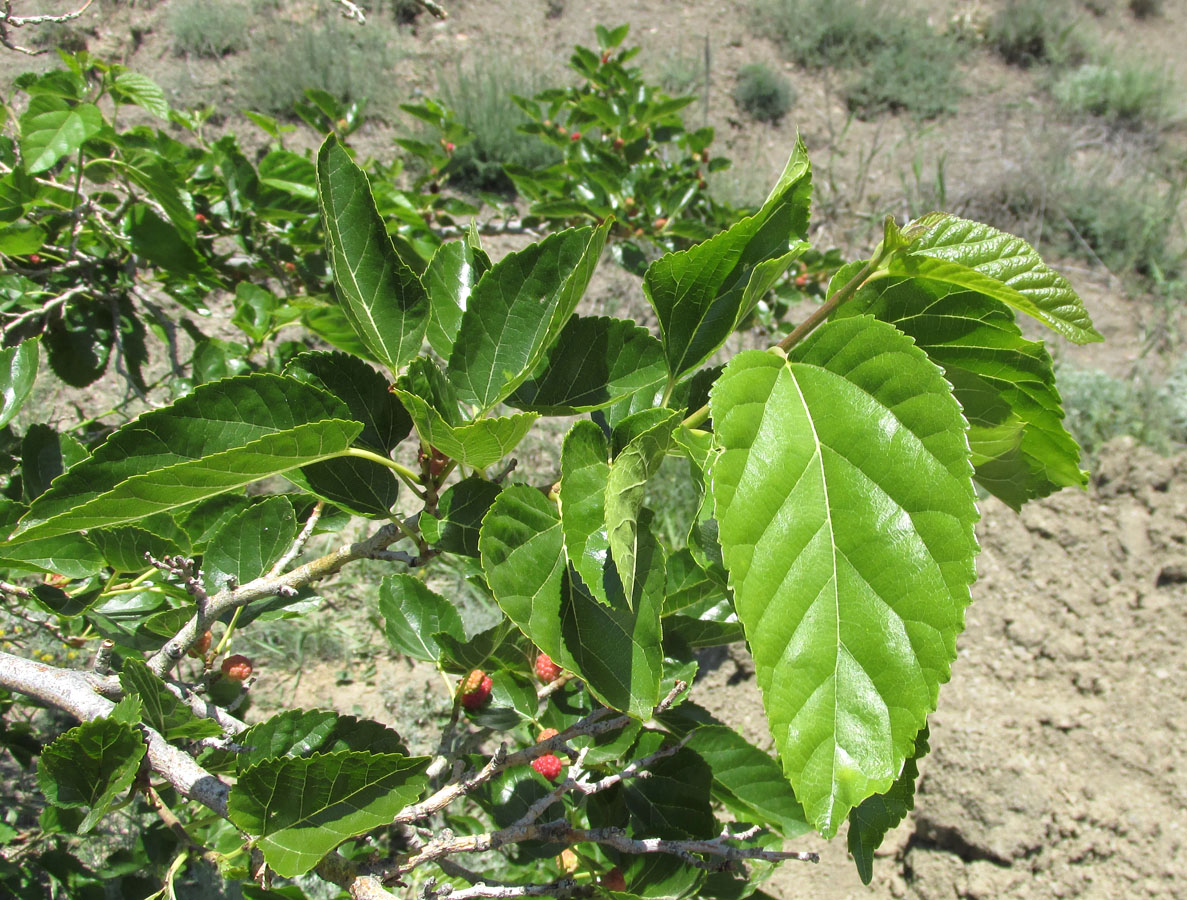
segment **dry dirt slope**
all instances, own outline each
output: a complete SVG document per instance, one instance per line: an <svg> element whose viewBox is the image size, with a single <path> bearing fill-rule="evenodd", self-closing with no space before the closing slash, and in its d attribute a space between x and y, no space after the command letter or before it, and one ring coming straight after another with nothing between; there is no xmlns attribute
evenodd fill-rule
<svg viewBox="0 0 1187 900"><path fill-rule="evenodd" d="M843 835L826 848L820 868L786 866L765 889L779 898L902 897L945 899L1187 897L1187 757L1183 724L1187 719L1187 455L1167 460L1124 440L1108 446L1088 492L1067 491L1026 508L1020 516L992 499L982 505L980 573L955 669L931 721L932 753L924 762L915 813L886 841L870 888L861 885L845 852ZM697 698L757 737L762 723L752 679L727 687L739 674L728 664L713 672Z"/></svg>

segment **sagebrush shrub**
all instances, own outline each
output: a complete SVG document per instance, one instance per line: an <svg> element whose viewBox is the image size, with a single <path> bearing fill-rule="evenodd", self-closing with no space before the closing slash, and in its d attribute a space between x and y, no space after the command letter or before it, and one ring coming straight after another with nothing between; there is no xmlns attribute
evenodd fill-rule
<svg viewBox="0 0 1187 900"><path fill-rule="evenodd" d="M758 121L777 123L788 113L794 102L794 91L789 80L783 75L760 63L745 66L739 70L733 94L734 100L743 111Z"/></svg>

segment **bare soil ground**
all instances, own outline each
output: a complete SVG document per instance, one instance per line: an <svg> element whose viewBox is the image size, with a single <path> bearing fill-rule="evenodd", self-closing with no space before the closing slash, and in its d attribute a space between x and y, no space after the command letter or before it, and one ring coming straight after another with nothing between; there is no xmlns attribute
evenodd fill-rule
<svg viewBox="0 0 1187 900"><path fill-rule="evenodd" d="M1084 898L1187 897L1187 662L1187 454L1168 460L1123 440L1105 448L1088 492L1066 491L1016 514L990 498L982 504L980 575L951 683L941 693L914 812L885 842L870 888L860 885L841 837L824 847L820 867L783 867L764 888L777 898ZM652 72L665 56L696 55L708 38L712 61L707 107L722 153L736 160L730 190L760 196L782 167L798 128L815 159L818 203L835 214L820 224L816 242L860 253L881 215L906 211L901 178L915 159L946 159L948 205L983 212L997 185L1024 172L1055 134L1073 146L1092 137L1054 114L1033 76L1008 67L978 49L969 55L968 94L956 115L924 127L900 117L850 125L826 78L809 77L784 63L771 42L753 33L741 2L507 0L497 3L454 0L444 24L422 16L402 45L409 54L393 73L408 95L434 86L438 69L456 59L528 54L549 72L560 73L574 43L593 43L592 24L630 21L632 41L646 47L638 62ZM1081 292L1107 343L1084 348L1052 347L1056 354L1120 376L1159 359L1144 354L1175 327L1180 310L1167 317L1102 270L1055 261ZM169 2L133 5L101 0L85 19L92 51L174 84L179 67L216 102L232 104L230 63L180 60L170 52L164 17ZM258 712L264 711L270 679L290 704L328 705L391 722L440 688L401 661L382 664L368 677L342 683L343 662L309 667L299 681L265 672ZM1080 9L1088 28L1166 64L1182 84L1187 78L1187 3L1165 2L1162 17L1137 22L1117 0L1097 18ZM759 742L770 742L744 650L705 659L695 697ZM729 95L737 68L754 60L786 70L800 96L793 114L776 127L742 122ZM601 302L639 303L637 284L607 263L591 291ZM999 4L934 0L926 5L938 25L959 14L984 22ZM374 154L389 152L391 130L378 125L365 135ZM30 67L27 61L0 57L0 78Z"/></svg>

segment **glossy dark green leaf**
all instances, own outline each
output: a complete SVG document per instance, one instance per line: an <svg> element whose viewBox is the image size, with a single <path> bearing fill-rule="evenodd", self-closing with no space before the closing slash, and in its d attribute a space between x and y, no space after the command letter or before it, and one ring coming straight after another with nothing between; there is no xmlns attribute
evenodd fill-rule
<svg viewBox="0 0 1187 900"><path fill-rule="evenodd" d="M197 717L185 703L171 692L161 680L149 670L148 666L138 657L130 656L125 660L119 678L124 694L139 697L143 721L161 734L168 740L195 740L222 734L222 728L213 720Z"/></svg>
<svg viewBox="0 0 1187 900"><path fill-rule="evenodd" d="M887 833L899 824L913 808L915 788L919 773L917 761L929 752L929 731L927 725L918 733L914 754L905 762L901 773L888 792L869 797L849 813L848 846L863 884L869 884L872 879L874 854Z"/></svg>
<svg viewBox="0 0 1187 900"><path fill-rule="evenodd" d="M175 520L189 538L193 552L202 553L212 537L216 534L228 519L246 510L251 504L247 497L241 493L227 493L214 496L185 508L175 511Z"/></svg>
<svg viewBox="0 0 1187 900"><path fill-rule="evenodd" d="M460 641L464 640L465 634L460 616L454 606L446 599L428 588L421 580L406 574L386 575L379 585L379 611L385 622L385 631L389 642L396 651L417 659L436 662L442 653L434 635L446 633Z"/></svg>
<svg viewBox="0 0 1187 900"><path fill-rule="evenodd" d="M491 261L485 252L466 241L457 240L442 244L431 259L422 279L430 300L430 318L427 330L427 338L434 351L445 360L449 358L466 308L475 286L483 274L491 268Z"/></svg>
<svg viewBox="0 0 1187 900"><path fill-rule="evenodd" d="M245 749L236 755L237 769L241 771L267 759L308 757L316 753L335 753L343 751L364 751L387 754L407 754L407 748L397 732L380 723L330 711L289 709L250 727L237 736L236 742Z"/></svg>
<svg viewBox="0 0 1187 900"><path fill-rule="evenodd" d="M549 415L572 415L605 407L641 390L655 390L662 386L666 375L662 346L646 329L632 322L603 317L573 316L564 327L543 368L518 387L507 399L508 405Z"/></svg>
<svg viewBox="0 0 1187 900"><path fill-rule="evenodd" d="M717 837L719 832L712 810L710 788L713 777L710 767L702 757L687 748L683 748L672 755L659 760L648 766L649 777L627 781L624 786L624 800L631 816L635 834L671 840L705 840ZM655 752L641 742L636 754L643 755L644 751Z"/></svg>
<svg viewBox="0 0 1187 900"><path fill-rule="evenodd" d="M206 384L167 407L152 410L115 432L88 458L60 477L33 505L21 524L19 538L23 540L132 522L153 513L171 510L310 463L341 455L361 429L341 403L323 391L282 376L257 374Z"/></svg>
<svg viewBox="0 0 1187 900"><path fill-rule="evenodd" d="M482 276L469 299L449 361L448 376L463 400L487 410L506 397L536 369L573 313L597 265L610 222L601 227L572 229L554 234L520 251L507 255Z"/></svg>
<svg viewBox="0 0 1187 900"><path fill-rule="evenodd" d="M802 141L798 141L784 171L762 208L753 216L742 220L726 231L686 250L668 254L650 266L643 280L644 291L658 315L667 367L673 382L702 364L718 349L752 307L775 282L795 257L807 249L806 236L811 188L809 159Z"/></svg>
<svg viewBox="0 0 1187 900"><path fill-rule="evenodd" d="M357 445L384 455L393 450L411 432L412 420L390 389L388 381L383 375L356 357L342 352L313 351L301 354L286 366L285 373L324 389L344 403L352 419L363 423L364 427L356 440Z"/></svg>
<svg viewBox="0 0 1187 900"><path fill-rule="evenodd" d="M1043 497L1064 486L1085 486L1088 475L1079 468L1079 447L1063 425L1063 414L1051 358L1042 344L1024 339L1008 308L991 297L925 279L886 279L874 283L838 311L841 316L869 313L907 333L943 370L970 424L969 439L976 478L983 487L1017 510L1028 500Z"/></svg>
<svg viewBox="0 0 1187 900"><path fill-rule="evenodd" d="M604 604L609 602L603 579L610 556L610 545L606 530L606 493L610 467L608 460L609 444L602 430L591 421L578 421L565 437L562 447L561 464L560 512L565 551L570 562L595 599Z"/></svg>
<svg viewBox="0 0 1187 900"><path fill-rule="evenodd" d="M865 316L828 322L797 347L790 361L773 352L748 351L736 356L712 390L712 413L721 453L711 470L722 547L738 614L746 630L767 715L784 768L812 824L825 836L833 835L850 808L893 784L948 675L974 575L976 509L963 416L941 372L909 338L886 324Z"/></svg>
<svg viewBox="0 0 1187 900"><path fill-rule="evenodd" d="M296 520L291 501L285 496L275 496L256 504L227 520L212 537L203 556L202 583L209 594L214 594L232 585L243 585L268 572L291 545L296 533Z"/></svg>
<svg viewBox="0 0 1187 900"><path fill-rule="evenodd" d="M419 279L398 254L377 211L366 174L353 161L334 135L329 136L319 151L317 167L319 199L342 309L365 346L394 373L419 354L429 317L429 300Z"/></svg>
<svg viewBox="0 0 1187 900"><path fill-rule="evenodd" d="M10 347L0 350L0 428L8 424L27 400L36 378L39 362L39 340L29 339L14 347Z"/></svg>
<svg viewBox="0 0 1187 900"><path fill-rule="evenodd" d="M70 808L88 807L88 812L79 827L79 833L88 833L127 792L135 777L147 748L139 730L120 718L139 710L135 701L126 701L120 715L91 720L67 731L42 751L38 766L38 778L41 791L53 805Z"/></svg>
<svg viewBox="0 0 1187 900"><path fill-rule="evenodd" d="M27 429L21 445L21 468L22 488L26 500L30 502L44 492L53 480L69 467L85 459L89 454L85 447L70 435L65 433L60 434L48 425L34 424Z"/></svg>
<svg viewBox="0 0 1187 900"><path fill-rule="evenodd" d="M922 222L931 226L890 259L890 274L925 278L986 295L1037 319L1075 343L1082 344L1104 340L1094 327L1082 301L1066 279L1048 267L1026 241L987 225L940 213L927 216Z"/></svg>
<svg viewBox="0 0 1187 900"><path fill-rule="evenodd" d="M311 870L325 855L344 840L390 823L404 806L416 800L428 783L423 774L429 759L395 754L345 751L302 758L284 757L264 760L241 772L228 800L228 816L237 827L256 837L256 843L270 867L280 876L292 878Z"/></svg>
<svg viewBox="0 0 1187 900"><path fill-rule="evenodd" d="M304 467L297 473L289 473L287 477L302 488L323 499L354 514L375 519L387 519L398 498L400 482L392 469L375 461L354 457L345 457L320 462Z"/></svg>
<svg viewBox="0 0 1187 900"><path fill-rule="evenodd" d="M676 614L663 617L664 639L675 638L681 641L690 649L694 651L710 647L726 645L744 640L745 636L741 624L737 622L723 622Z"/></svg>
<svg viewBox="0 0 1187 900"><path fill-rule="evenodd" d="M506 618L495 625L467 638L460 640L450 633L440 632L432 636L441 649L440 665L443 670L455 673L468 673L476 668L491 671L500 668L522 667L529 648L521 632Z"/></svg>
<svg viewBox="0 0 1187 900"><path fill-rule="evenodd" d="M454 484L441 495L438 502L438 519L424 513L419 521L424 538L442 552L479 557L479 539L482 520L502 489L502 485L473 476Z"/></svg>
<svg viewBox="0 0 1187 900"><path fill-rule="evenodd" d="M154 265L170 273L194 276L213 276L212 272L190 243L185 232L180 230L172 223L160 217L153 208L146 204L133 204L128 215L128 230L133 251Z"/></svg>
<svg viewBox="0 0 1187 900"><path fill-rule="evenodd" d="M87 537L96 547L106 562L116 574L140 572L148 566L145 554L150 554L157 559L163 559L168 556L179 554L188 549L167 538L135 525L126 525L113 528L88 530Z"/></svg>

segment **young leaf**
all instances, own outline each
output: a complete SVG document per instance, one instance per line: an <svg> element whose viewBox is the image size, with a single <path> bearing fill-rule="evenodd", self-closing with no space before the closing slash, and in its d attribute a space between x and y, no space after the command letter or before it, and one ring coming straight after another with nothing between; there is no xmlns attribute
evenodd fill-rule
<svg viewBox="0 0 1187 900"><path fill-rule="evenodd" d="M679 423L680 414L664 409L665 415L657 417L656 422L634 436L616 456L610 466L605 489L605 526L612 557L622 582L625 595L630 603L635 595L635 574L640 533L638 519L648 481L658 468L670 444L673 430Z"/></svg>
<svg viewBox="0 0 1187 900"><path fill-rule="evenodd" d="M38 767L38 778L41 791L53 805L71 808L90 807L78 830L81 834L89 832L126 793L133 781L146 750L143 736L137 728L122 719L134 711L138 714L138 703L125 701L116 707L122 714L89 721L65 732L42 751Z"/></svg>
<svg viewBox="0 0 1187 900"><path fill-rule="evenodd" d="M929 732L926 724L917 736L914 754L906 761L900 774L888 792L869 797L849 812L848 846L863 884L869 884L872 878L874 854L887 833L901 822L913 807L916 781L918 777L918 761L929 752Z"/></svg>
<svg viewBox="0 0 1187 900"><path fill-rule="evenodd" d="M606 530L605 512L607 484L610 471L608 443L601 429L591 421L578 421L567 434L562 445L561 466L560 511L566 557L595 599L604 604L609 603L603 579L609 558L610 545Z"/></svg>
<svg viewBox="0 0 1187 900"><path fill-rule="evenodd" d="M98 107L88 102L71 106L63 99L47 94L39 94L31 98L28 108L20 119L20 146L24 171L32 175L48 170L64 157L76 153L84 143L101 132L106 123Z"/></svg>
<svg viewBox="0 0 1187 900"><path fill-rule="evenodd" d="M662 387L665 375L662 345L645 329L632 322L603 317L592 318L574 315L566 324L542 369L516 389L506 400L509 405L550 415L573 415L605 407L637 392Z"/></svg>
<svg viewBox="0 0 1187 900"><path fill-rule="evenodd" d="M559 232L502 259L483 275L469 299L449 361L447 374L463 400L487 410L506 397L530 375L559 336L585 290L597 264L610 226L609 221L599 228L580 228Z"/></svg>
<svg viewBox="0 0 1187 900"><path fill-rule="evenodd" d="M387 754L407 754L407 748L397 732L380 723L324 710L289 709L250 727L237 736L236 743L246 749L236 754L237 769L242 771L267 759L307 757L317 753L335 753L343 751L364 751Z"/></svg>
<svg viewBox="0 0 1187 900"><path fill-rule="evenodd" d="M9 423L24 404L32 389L37 373L39 361L39 342L36 338L23 341L20 345L0 350L0 429Z"/></svg>
<svg viewBox="0 0 1187 900"><path fill-rule="evenodd" d="M332 133L322 145L317 159L318 193L335 279L345 313L366 347L394 373L419 354L429 315L429 300L416 274L399 258L377 210L367 177Z"/></svg>
<svg viewBox="0 0 1187 900"><path fill-rule="evenodd" d="M124 662L119 678L124 694L139 697L144 722L159 732L168 740L194 740L222 734L222 729L214 720L196 717L188 706L172 693L160 679L150 671L145 663L137 657L128 657Z"/></svg>
<svg viewBox="0 0 1187 900"><path fill-rule="evenodd" d="M1082 302L1067 280L1044 264L1036 251L1024 240L983 224L948 215L934 216L934 224L890 260L889 271L892 275L922 277L986 295L1033 317L1078 344L1100 341L1104 338L1096 331Z"/></svg>
<svg viewBox="0 0 1187 900"><path fill-rule="evenodd" d="M427 338L434 351L445 360L449 358L471 295L482 275L491 268L491 261L485 252L466 241L458 241L443 243L434 254L422 279L430 299L430 318L427 329Z"/></svg>
<svg viewBox="0 0 1187 900"><path fill-rule="evenodd" d="M428 783L423 774L429 759L395 754L346 751L303 758L284 757L264 760L241 772L228 800L228 816L239 829L258 837L256 842L269 866L283 877L293 878L311 870L324 856L344 840L390 823L403 806L416 800Z"/></svg>
<svg viewBox="0 0 1187 900"><path fill-rule="evenodd" d="M936 700L939 684L947 680L974 573L976 511L964 419L939 369L901 332L867 316L822 325L786 360L776 353L753 351L737 355L712 390L711 407L721 453L710 472L721 541L739 618L746 630L776 747L809 820L824 836L832 836L851 807L891 786Z"/></svg>
<svg viewBox="0 0 1187 900"><path fill-rule="evenodd" d="M838 310L838 317L867 313L894 325L908 335L942 368L970 424L969 438L976 479L986 489L1017 510L1028 500L1043 497L1067 485L1085 486L1088 475L1079 468L1079 448L1062 423L1063 414L1051 358L1042 344L1025 340L1006 306L988 296L925 279L886 279L875 282Z"/></svg>
<svg viewBox="0 0 1187 900"><path fill-rule="evenodd" d="M34 502L14 538L24 540L126 523L157 512L174 509L304 465L341 455L361 430L340 401L321 390L289 378L262 373L205 384L170 406L148 412L113 433L91 456L68 471Z"/></svg>
<svg viewBox="0 0 1187 900"><path fill-rule="evenodd" d="M296 533L296 520L291 501L285 496L274 496L252 506L243 512L227 520L210 541L203 558L202 571L203 586L209 594L214 594L232 584L243 585L266 573L284 554L291 544Z"/></svg>
<svg viewBox="0 0 1187 900"><path fill-rule="evenodd" d="M441 652L434 635L446 633L460 641L465 637L462 621L456 609L448 600L429 589L421 580L406 574L384 576L379 589L379 611L385 621L385 630L390 644L397 651L413 658L434 662L440 658Z"/></svg>
<svg viewBox="0 0 1187 900"><path fill-rule="evenodd" d="M718 349L752 307L786 269L793 259L809 247L802 239L806 236L811 185L809 163L803 141L798 141L779 181L758 213L735 224L730 229L687 250L666 255L649 267L643 281L644 292L658 315L667 367L672 382L701 364Z"/></svg>
<svg viewBox="0 0 1187 900"><path fill-rule="evenodd" d="M475 557L480 556L479 539L482 520L502 489L501 485L472 475L453 485L442 494L438 502L439 519L429 515L422 515L420 522L422 534L428 542L443 552Z"/></svg>

